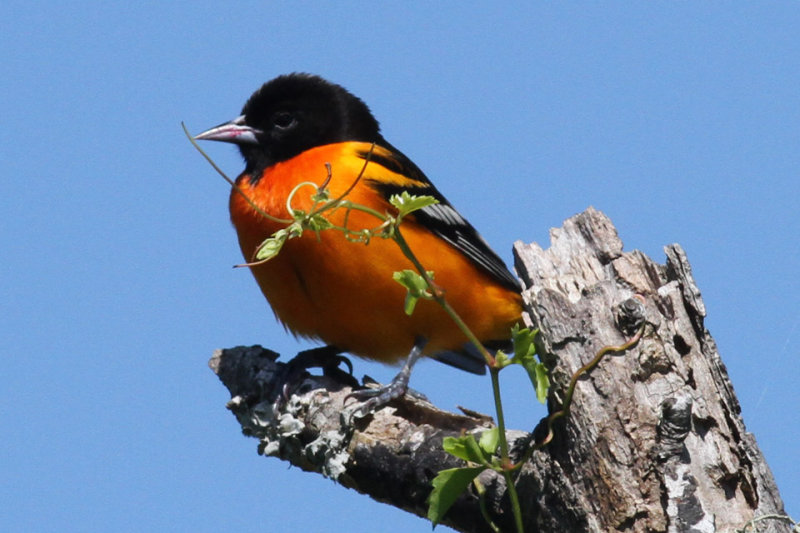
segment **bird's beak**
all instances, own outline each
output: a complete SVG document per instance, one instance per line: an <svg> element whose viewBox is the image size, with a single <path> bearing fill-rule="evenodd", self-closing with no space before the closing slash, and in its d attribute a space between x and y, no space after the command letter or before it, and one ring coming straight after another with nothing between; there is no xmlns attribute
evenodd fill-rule
<svg viewBox="0 0 800 533"><path fill-rule="evenodd" d="M262 132L245 124L245 116L241 115L235 119L207 130L195 136L196 140L210 140L233 143L238 145L253 144L258 144L258 137Z"/></svg>

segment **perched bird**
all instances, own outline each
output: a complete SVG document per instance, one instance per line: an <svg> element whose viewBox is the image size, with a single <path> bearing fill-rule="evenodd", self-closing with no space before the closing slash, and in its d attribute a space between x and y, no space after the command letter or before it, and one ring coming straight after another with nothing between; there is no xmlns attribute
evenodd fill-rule
<svg viewBox="0 0 800 533"><path fill-rule="evenodd" d="M248 99L239 117L199 134L195 138L237 144L246 165L230 195L230 213L245 260L252 261L259 245L285 225L261 214L288 220L287 197L302 182L324 185L333 199L347 192L347 200L382 213L397 211L387 202L391 195L406 191L413 195L431 195L439 202L415 212L403 221L399 230L425 269L434 272L435 283L444 290L445 297L481 342L490 347L510 337L510 328L521 320L521 298L518 282L471 224L453 208L420 169L381 135L379 125L364 102L340 86L313 75L289 73L266 83ZM411 368L419 356L424 355L473 373L485 374L485 360L468 344L465 336L436 302L422 299L410 316L404 313L405 288L393 280L393 272L414 268L394 241L374 237L366 244L353 242L339 230L307 231L300 237L288 240L275 258L249 267L278 319L295 335L322 341L330 346L324 354L348 353L386 363L407 362L391 386L378 392L374 404L379 405L405 393ZM355 231L378 226L381 222L369 213L339 209L330 215L331 222ZM291 208L308 211L313 205L313 187L304 187L293 194Z"/></svg>

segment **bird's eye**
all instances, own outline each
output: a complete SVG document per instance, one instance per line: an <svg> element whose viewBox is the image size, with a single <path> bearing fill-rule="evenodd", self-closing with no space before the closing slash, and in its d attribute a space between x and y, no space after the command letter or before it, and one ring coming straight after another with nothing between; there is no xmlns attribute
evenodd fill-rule
<svg viewBox="0 0 800 533"><path fill-rule="evenodd" d="M281 111L274 114L272 120L273 125L279 129L287 129L295 125L297 119L290 113L285 111Z"/></svg>

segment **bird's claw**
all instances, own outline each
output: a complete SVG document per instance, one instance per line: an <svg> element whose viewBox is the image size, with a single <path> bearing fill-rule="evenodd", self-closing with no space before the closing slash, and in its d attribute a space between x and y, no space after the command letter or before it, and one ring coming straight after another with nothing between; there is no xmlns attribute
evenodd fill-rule
<svg viewBox="0 0 800 533"><path fill-rule="evenodd" d="M273 405L273 409L276 413L284 407L292 394L296 392L299 385L308 374L308 370L312 368L321 368L324 375L345 383L350 386L358 386L357 380L352 376L353 366L350 360L341 354L341 350L333 346L325 346L299 352L296 356L286 363L280 391ZM340 366L343 362L348 371L343 371Z"/></svg>

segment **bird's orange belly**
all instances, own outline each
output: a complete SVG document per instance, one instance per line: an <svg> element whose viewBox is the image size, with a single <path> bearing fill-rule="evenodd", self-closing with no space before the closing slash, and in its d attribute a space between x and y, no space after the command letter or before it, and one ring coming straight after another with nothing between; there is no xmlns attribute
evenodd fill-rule
<svg viewBox="0 0 800 533"><path fill-rule="evenodd" d="M357 355L386 362L394 362L406 356L418 335L428 339L426 353L458 349L467 341L465 336L435 301L419 301L411 316L404 313L405 289L392 279L394 271L414 268L392 240L374 239L368 244L350 242L334 230L321 233L319 240L312 232L288 242L278 256L265 264L251 267L254 276L278 318L293 333L332 344ZM486 341L508 338L511 326L520 320L520 301L518 295L495 284L469 282L489 278L464 261L455 250L439 250L439 260L426 254L418 254L425 268L434 272L436 282L445 289L447 299L479 339ZM240 233L240 242L246 258L264 240L260 236L254 239ZM414 250L414 239L408 237L409 243Z"/></svg>
<svg viewBox="0 0 800 533"><path fill-rule="evenodd" d="M420 301L410 317L404 313L405 289L392 279L393 272L414 267L394 241L374 236L367 244L350 241L341 231L331 229L315 233L307 230L301 237L289 240L277 256L268 262L250 268L278 319L296 335L318 339L359 356L386 362L394 362L407 356L417 337L422 336L429 340L424 353L461 349L467 339L441 307L434 301ZM500 340L510 337L510 327L521 319L521 299L519 294L501 285L453 247L410 218L399 226L407 242L426 270L433 271L436 283L446 291L446 299L481 341ZM290 165L278 164L253 185L246 175L237 180L241 189L262 211L281 218L289 218L285 200L300 181L311 181L318 185L327 179L325 169L318 161L334 161L327 185L333 199L348 190L348 199L384 213L388 204L375 204L375 192L361 181L350 188L364 161L339 157L340 146L331 145L315 149L291 161ZM232 218L245 259L251 261L258 246L284 224L271 221L260 214L236 191L232 191L230 207ZM331 215L331 221L354 230L377 227L381 221L372 215L341 209ZM302 187L294 197L292 208L310 210L312 187Z"/></svg>

